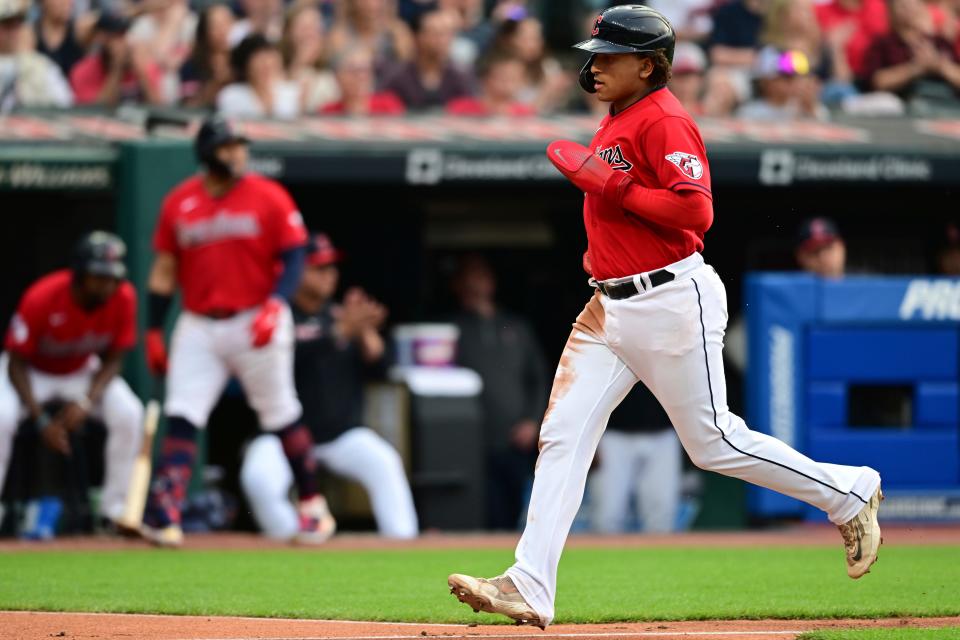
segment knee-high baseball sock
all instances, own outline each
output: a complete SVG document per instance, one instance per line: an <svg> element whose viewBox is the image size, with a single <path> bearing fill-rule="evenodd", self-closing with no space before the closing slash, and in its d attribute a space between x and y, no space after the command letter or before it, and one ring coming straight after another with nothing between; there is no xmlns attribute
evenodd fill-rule
<svg viewBox="0 0 960 640"><path fill-rule="evenodd" d="M294 423L276 433L282 443L283 451L291 466L298 492L299 500L304 501L314 497L318 494L316 475L316 463L312 455L313 441L312 435L306 426L300 423Z"/></svg>
<svg viewBox="0 0 960 640"><path fill-rule="evenodd" d="M167 428L160 459L151 487L144 515L145 524L157 528L180 523L182 511L196 453L196 438L199 430L184 418L172 417L167 419Z"/></svg>

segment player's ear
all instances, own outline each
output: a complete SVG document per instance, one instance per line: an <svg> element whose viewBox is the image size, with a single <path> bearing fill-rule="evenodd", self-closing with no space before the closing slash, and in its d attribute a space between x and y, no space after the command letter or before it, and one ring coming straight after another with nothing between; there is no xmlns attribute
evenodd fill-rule
<svg viewBox="0 0 960 640"><path fill-rule="evenodd" d="M646 55L638 55L639 60L638 73L638 77L643 80L648 80L654 70L654 64L652 58Z"/></svg>

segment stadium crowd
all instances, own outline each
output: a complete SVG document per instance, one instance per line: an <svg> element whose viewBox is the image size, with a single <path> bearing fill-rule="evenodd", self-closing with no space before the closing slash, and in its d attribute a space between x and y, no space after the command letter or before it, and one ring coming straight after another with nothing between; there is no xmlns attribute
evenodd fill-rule
<svg viewBox="0 0 960 640"><path fill-rule="evenodd" d="M0 113L19 107L115 106L128 103L217 109L230 116L288 118L322 114L389 115L435 112L469 116L520 116L606 109L574 89L581 60L563 43L548 43L542 18L544 1L529 0L61 0L0 0ZM646 2L669 17L681 38L674 61L672 89L695 115L774 120L829 117L832 112L883 115L956 108L960 77L960 3L955 0L650 0ZM580 32L606 3L595 0L572 0L570 30Z"/></svg>

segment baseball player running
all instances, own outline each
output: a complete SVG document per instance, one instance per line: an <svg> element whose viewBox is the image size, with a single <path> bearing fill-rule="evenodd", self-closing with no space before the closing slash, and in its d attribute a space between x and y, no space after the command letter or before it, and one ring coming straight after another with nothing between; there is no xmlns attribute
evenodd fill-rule
<svg viewBox="0 0 960 640"><path fill-rule="evenodd" d="M581 73L581 86L611 105L589 148L562 140L548 146L549 159L585 194L584 217L595 294L577 318L559 363L549 404L541 429L541 446L525 531L516 550L516 563L502 575L490 580L455 574L447 579L452 593L475 609L508 616L520 622L544 627L553 620L558 562L569 530L582 499L587 472L609 415L638 380L642 380L663 406L689 456L698 467L737 477L800 499L825 511L843 535L849 577L860 578L876 559L881 539L876 515L882 498L879 475L874 469L817 463L770 436L752 431L727 406L721 353L727 313L724 284L701 256L704 234L712 224L713 212L709 169L698 127L667 88L676 35L665 17L645 6L625 5L607 9L596 19L591 38L575 46L593 54Z"/></svg>
<svg viewBox="0 0 960 640"><path fill-rule="evenodd" d="M37 280L24 294L9 327L5 343L6 352L0 358L0 493L2 488L18 423L29 416L48 447L70 456L69 432L80 429L89 415L101 419L107 428L104 483L100 508L102 517L114 523L122 516L130 473L142 439L143 404L119 375L124 354L136 344L136 294L133 286L126 279L125 244L113 234L98 230L83 237L76 247L71 268L56 271ZM42 406L53 398L67 402L56 415L47 415Z"/></svg>
<svg viewBox="0 0 960 640"><path fill-rule="evenodd" d="M145 347L149 367L156 375L166 371L166 400L167 431L145 512L142 535L162 547L182 544L181 511L194 460L198 430L204 428L211 411L231 376L237 377L264 430L277 434L293 472L299 496L299 541L320 543L333 534L335 524L323 497L317 492L310 431L300 422L302 410L293 383L293 322L287 301L294 292L303 271L307 234L295 203L280 184L246 171L248 156L247 140L226 120L215 115L202 124L195 141L196 155L204 170L175 187L164 200L154 236L155 259L149 278L149 313ZM168 368L162 327L176 286L181 290L183 308L172 336Z"/></svg>

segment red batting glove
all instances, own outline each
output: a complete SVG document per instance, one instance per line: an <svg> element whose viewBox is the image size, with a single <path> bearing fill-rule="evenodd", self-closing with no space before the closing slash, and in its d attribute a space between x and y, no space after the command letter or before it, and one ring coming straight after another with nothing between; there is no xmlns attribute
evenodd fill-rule
<svg viewBox="0 0 960 640"><path fill-rule="evenodd" d="M165 344L163 330L158 328L154 328L147 331L145 335L145 350L148 369L155 375L161 375L165 374L167 370L168 360L167 350Z"/></svg>
<svg viewBox="0 0 960 640"><path fill-rule="evenodd" d="M585 193L599 195L605 199L620 203L627 188L633 182L626 172L614 170L604 161L582 145L571 141L559 140L551 143L547 148L547 156L560 172Z"/></svg>
<svg viewBox="0 0 960 640"><path fill-rule="evenodd" d="M282 311L284 304L280 299L271 297L264 304L255 318L251 326L252 342L254 348L259 348L264 346L269 343L278 322L280 312Z"/></svg>

